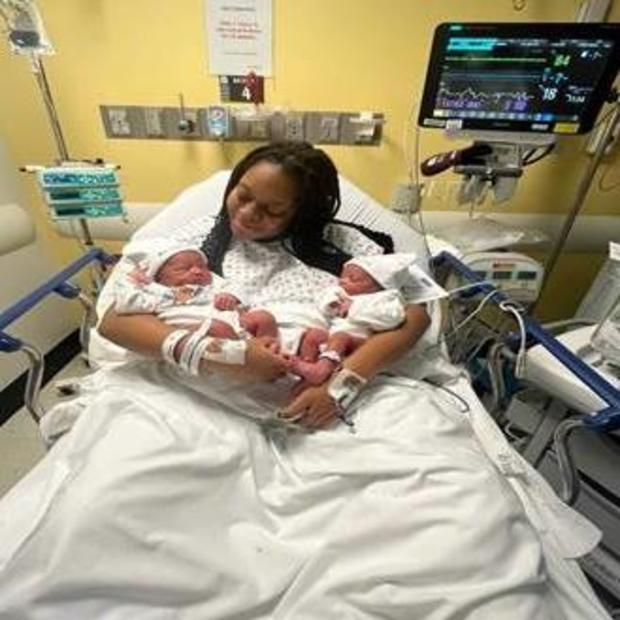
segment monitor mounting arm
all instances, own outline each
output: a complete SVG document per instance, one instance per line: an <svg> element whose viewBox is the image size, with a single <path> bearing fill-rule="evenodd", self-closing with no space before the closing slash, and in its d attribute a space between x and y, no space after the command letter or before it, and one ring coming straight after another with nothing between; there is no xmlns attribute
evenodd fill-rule
<svg viewBox="0 0 620 620"><path fill-rule="evenodd" d="M458 203L463 204L479 204L483 202L490 189L493 193L495 203L508 201L516 191L517 182L523 173L523 167L532 162L534 154L542 148L548 153L553 147L554 141L553 136L546 136L541 140L528 134L514 134L508 137L504 134L491 135L495 132L450 132L449 137L454 139L463 138L473 139L473 143L468 147L432 156L421 164L421 172L426 176L432 176L450 168L456 173L464 177L458 193Z"/></svg>

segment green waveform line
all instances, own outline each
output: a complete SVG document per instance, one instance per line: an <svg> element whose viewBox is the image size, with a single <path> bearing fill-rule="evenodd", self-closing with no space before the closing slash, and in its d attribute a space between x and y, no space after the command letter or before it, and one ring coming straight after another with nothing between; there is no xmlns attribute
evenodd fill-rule
<svg viewBox="0 0 620 620"><path fill-rule="evenodd" d="M462 57L446 56L446 60L467 62L468 61L495 62L526 62L547 63L547 58L508 58L478 57Z"/></svg>

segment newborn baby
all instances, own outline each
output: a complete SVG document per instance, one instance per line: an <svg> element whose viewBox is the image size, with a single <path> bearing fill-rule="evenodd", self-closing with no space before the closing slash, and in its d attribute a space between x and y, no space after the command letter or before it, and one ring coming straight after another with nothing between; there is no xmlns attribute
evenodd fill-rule
<svg viewBox="0 0 620 620"><path fill-rule="evenodd" d="M300 355L292 360L292 371L310 383L317 385L326 381L336 368L372 334L397 329L405 320L405 302L400 290L412 279L408 267L418 259L415 254L398 254L358 257L346 262L340 274L338 287L329 287L319 301L319 308L330 321L330 330L323 332L322 351L314 361Z"/></svg>
<svg viewBox="0 0 620 620"><path fill-rule="evenodd" d="M277 339L277 326L272 315L264 310L247 310L241 303L242 292L209 270L207 257L199 248L191 246L165 245L154 246L152 241L147 243L137 242L129 245L124 254L125 259L133 266L115 282L116 311L120 314L156 314L169 323L192 326L211 321L206 335L220 338L239 339L246 333L254 336ZM192 311L184 311L185 306L191 307ZM234 310L231 303L234 299Z"/></svg>

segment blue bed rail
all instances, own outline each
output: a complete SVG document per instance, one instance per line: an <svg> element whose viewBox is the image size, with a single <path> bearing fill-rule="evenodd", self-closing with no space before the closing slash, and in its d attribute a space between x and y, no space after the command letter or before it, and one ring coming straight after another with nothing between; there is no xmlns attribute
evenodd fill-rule
<svg viewBox="0 0 620 620"><path fill-rule="evenodd" d="M116 259L99 248L93 248L33 291L0 313L0 351L9 353L21 350L25 344L20 340L4 332L5 328L28 312L50 294L55 293L67 298L74 298L79 296L81 289L67 281L73 276L91 263L97 262L103 265L111 264Z"/></svg>
<svg viewBox="0 0 620 620"><path fill-rule="evenodd" d="M582 416L583 425L601 431L610 431L620 428L620 392L605 379L549 333L535 320L523 314L524 325L529 338L533 341L542 345L580 380L603 400L607 403L608 407L588 415ZM486 294L493 292L497 293L491 298L495 302L507 301L508 297L483 280L453 255L447 252L443 252L432 260L434 266L447 265L461 276L468 281L480 284L467 291Z"/></svg>

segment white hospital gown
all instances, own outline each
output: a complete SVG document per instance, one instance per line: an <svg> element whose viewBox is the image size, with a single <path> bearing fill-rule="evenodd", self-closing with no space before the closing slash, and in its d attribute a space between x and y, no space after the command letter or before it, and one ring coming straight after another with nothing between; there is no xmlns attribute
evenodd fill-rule
<svg viewBox="0 0 620 620"><path fill-rule="evenodd" d="M282 248L281 242L249 242L233 240L223 260L223 275L226 281L233 283L255 307L278 308L285 304L316 304L317 293L337 283L337 277L327 272L308 266ZM327 228L326 237L351 255L378 254L383 250L360 232L351 228L334 225ZM97 332L93 331L89 349L90 357L96 367L115 365L136 359L136 355L101 338ZM214 217L202 216L172 232L167 238L181 245L200 246L214 223ZM127 262L122 259L99 297L97 308L100 319L105 313L114 303L114 282L128 268ZM190 306L184 306L181 310L187 315ZM168 311L164 311L161 318L167 320ZM291 349L285 345L285 350Z"/></svg>
<svg viewBox="0 0 620 620"><path fill-rule="evenodd" d="M254 306L292 301L315 303L317 292L328 286L336 284L337 279L334 275L305 265L291 254L283 250L280 242L253 242L233 241L225 256L223 266L223 275L227 280L241 284L248 297ZM357 230L346 227L342 227L334 225L327 228L326 237L351 255L378 254L382 252L381 248ZM175 231L173 238L180 243L200 245L215 221L211 216L204 216Z"/></svg>
<svg viewBox="0 0 620 620"><path fill-rule="evenodd" d="M264 243L233 241L224 259L223 267L225 279L243 284L245 292L253 307L267 310L273 314L279 327L283 350L290 353L296 352L304 330L315 327L328 329L329 325L316 306L317 293L336 284L337 278L330 273L309 267L283 249L280 242L268 242ZM338 243L339 247L353 255L381 253L381 248L357 230L346 228L334 226L328 229L328 238ZM203 218L204 224L197 222L177 232L175 238L183 243L201 243L204 234L199 236L195 231L209 229L211 218Z"/></svg>

